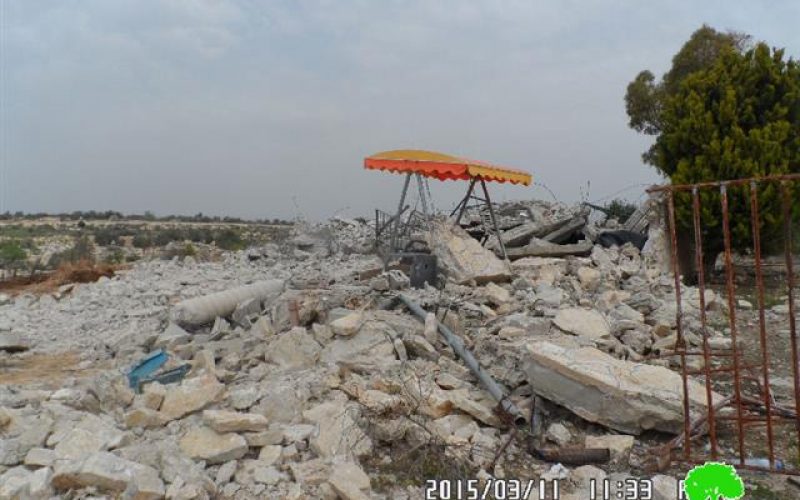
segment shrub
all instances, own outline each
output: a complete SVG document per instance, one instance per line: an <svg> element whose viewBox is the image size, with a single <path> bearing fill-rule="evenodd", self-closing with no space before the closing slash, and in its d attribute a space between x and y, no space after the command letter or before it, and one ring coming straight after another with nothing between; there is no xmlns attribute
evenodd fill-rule
<svg viewBox="0 0 800 500"><path fill-rule="evenodd" d="M246 247L246 243L238 232L232 229L225 229L218 232L215 236L216 246L225 250L240 250Z"/></svg>
<svg viewBox="0 0 800 500"><path fill-rule="evenodd" d="M145 231L136 234L133 238L132 245L136 248L144 249L145 248L149 248L153 246L153 237L149 231Z"/></svg>
<svg viewBox="0 0 800 500"><path fill-rule="evenodd" d="M83 234L76 238L72 247L53 256L50 264L56 268L67 263L88 262L94 262L94 247L87 235Z"/></svg>
<svg viewBox="0 0 800 500"><path fill-rule="evenodd" d="M20 269L24 267L27 259L27 252L19 242L11 240L0 243L0 264L4 269L13 270L14 274Z"/></svg>
<svg viewBox="0 0 800 500"><path fill-rule="evenodd" d="M620 223L624 223L637 209L636 205L621 199L615 199L605 205L609 218L616 218Z"/></svg>
<svg viewBox="0 0 800 500"><path fill-rule="evenodd" d="M125 256L123 250L120 248L115 248L106 255L105 262L109 264L119 264L125 261Z"/></svg>

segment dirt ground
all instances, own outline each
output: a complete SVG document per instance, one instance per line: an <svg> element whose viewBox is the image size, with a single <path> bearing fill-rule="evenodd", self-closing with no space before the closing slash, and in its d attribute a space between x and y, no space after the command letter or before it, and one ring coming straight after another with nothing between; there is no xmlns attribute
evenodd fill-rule
<svg viewBox="0 0 800 500"><path fill-rule="evenodd" d="M75 283L87 283L96 281L101 277L112 277L116 271L125 268L119 265L97 264L82 261L75 263L66 263L53 272L19 276L6 280L0 281L0 292L9 294L13 296L25 293L39 294L56 292L63 285Z"/></svg>
<svg viewBox="0 0 800 500"><path fill-rule="evenodd" d="M18 387L23 387L29 385L34 385L38 388L44 388L54 390L62 387L64 379L68 377L88 377L107 367L97 363L88 366L81 361L79 353L75 352L64 352L53 354L39 354L35 353L10 355L0 355L0 385L6 385Z"/></svg>

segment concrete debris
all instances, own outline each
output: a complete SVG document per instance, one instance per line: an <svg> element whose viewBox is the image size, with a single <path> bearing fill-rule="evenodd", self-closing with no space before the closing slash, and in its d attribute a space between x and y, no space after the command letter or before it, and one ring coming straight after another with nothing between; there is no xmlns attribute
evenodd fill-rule
<svg viewBox="0 0 800 500"><path fill-rule="evenodd" d="M167 391L161 406L161 412L167 419L176 419L204 408L221 397L225 389L225 385L219 382L211 375L204 376L187 379L178 386L171 386Z"/></svg>
<svg viewBox="0 0 800 500"><path fill-rule="evenodd" d="M568 428L559 422L553 422L548 428L546 432L546 438L561 447L566 446L572 440L572 436Z"/></svg>
<svg viewBox="0 0 800 500"><path fill-rule="evenodd" d="M651 429L674 434L682 429L681 377L673 360L649 358L674 348L677 338L672 276L663 274L663 234L638 219L631 230L650 236L644 251L627 241L606 248L594 242L614 225L597 221L581 207L533 201L499 205L496 213L511 263L501 260L498 237L479 232L483 214L467 211L463 229L437 222L429 246L442 272L436 284L412 289L406 264L396 262L387 270L372 251L375 235L369 221L337 218L321 224L295 224L289 238L239 252L218 252L219 259L142 259L109 279L63 289L59 294L0 296L0 498L98 497L141 498L323 498L328 499L419 498L425 478L455 473L486 479L508 477L522 463L531 477L564 478L573 486L640 468L640 434ZM529 454L520 440L512 438L514 424L522 425L534 397L542 409L543 446L609 448L613 459L604 469L558 465ZM181 383L146 383L138 394L126 386L126 370L159 348L170 355L162 369L191 366ZM685 286L683 293L684 336L694 349L702 345L697 288ZM708 325L716 324L728 305L720 297L706 291ZM730 333L708 328L713 349L731 348ZM705 406L705 387L690 379L692 408ZM756 311L741 299L737 317L744 325ZM656 491L668 491L672 477L658 475ZM780 306L767 319L787 317ZM775 392L792 383L772 381ZM440 334L439 323L453 335Z"/></svg>
<svg viewBox="0 0 800 500"><path fill-rule="evenodd" d="M258 317L261 313L262 301L260 298L251 298L243 301L236 305L235 309L231 314L231 318L232 322L240 326L247 328L251 327L251 320Z"/></svg>
<svg viewBox="0 0 800 500"><path fill-rule="evenodd" d="M370 498L369 492L370 488L370 479L357 463L351 462L336 463L332 468L330 477L328 481L333 488L342 500L366 500Z"/></svg>
<svg viewBox="0 0 800 500"><path fill-rule="evenodd" d="M353 313L335 320L330 323L330 327L333 333L340 336L351 336L357 333L363 322L364 321L363 314L356 312Z"/></svg>
<svg viewBox="0 0 800 500"><path fill-rule="evenodd" d="M512 259L516 259L526 257L562 257L571 255L578 256L582 256L589 255L593 247L593 243L589 241L583 241L572 244L556 244L541 240L534 240L525 246L521 247L507 249L508 256Z"/></svg>
<svg viewBox="0 0 800 500"><path fill-rule="evenodd" d="M526 346L528 360L525 369L534 392L569 409L588 421L598 423L622 432L638 435L647 430L656 430L677 434L683 430L682 404L682 380L678 373L662 367L620 360L592 347L564 347L545 341L531 343ZM689 391L691 404L701 408L706 402L705 387L692 380ZM715 394L714 401L721 399L721 395Z"/></svg>
<svg viewBox="0 0 800 500"><path fill-rule="evenodd" d="M210 427L219 433L251 431L252 432L262 431L266 429L268 425L268 419L262 415L219 410L205 410L202 415L204 422Z"/></svg>
<svg viewBox="0 0 800 500"><path fill-rule="evenodd" d="M585 448L608 448L611 453L612 460L626 460L635 442L635 437L628 435L617 435L609 434L607 435L595 436L587 435L585 441Z"/></svg>
<svg viewBox="0 0 800 500"><path fill-rule="evenodd" d="M501 306L511 301L512 297L510 292L504 288L493 283L488 283L484 288L486 296L489 301L496 306Z"/></svg>
<svg viewBox="0 0 800 500"><path fill-rule="evenodd" d="M571 236L577 231L586 225L586 218L582 216L577 216L567 221L563 226L548 233L541 237L541 240L552 243L560 244L570 239Z"/></svg>
<svg viewBox="0 0 800 500"><path fill-rule="evenodd" d="M204 460L210 463L221 463L241 458L245 455L248 449L247 443L243 437L234 433L219 433L208 427L195 427L187 432L180 441L180 448L186 455L192 458Z"/></svg>
<svg viewBox="0 0 800 500"><path fill-rule="evenodd" d="M53 465L57 457L55 451L47 448L31 448L28 452L24 460L25 465L40 467L49 467Z"/></svg>
<svg viewBox="0 0 800 500"><path fill-rule="evenodd" d="M679 482L676 478L660 474L652 477L653 495L653 500L674 500L677 496Z"/></svg>
<svg viewBox="0 0 800 500"><path fill-rule="evenodd" d="M52 476L52 469L48 467L41 468L33 472L30 471L24 467L21 466L10 469L0 475L0 498L5 499L23 499L45 500L53 497L54 492L50 483Z"/></svg>
<svg viewBox="0 0 800 500"><path fill-rule="evenodd" d="M218 317L225 317L233 313L240 304L249 300L255 300L263 304L269 303L280 295L284 289L284 282L280 280L269 280L204 296L186 300L176 305L171 312L171 318L180 325L197 327L212 322Z"/></svg>
<svg viewBox="0 0 800 500"><path fill-rule="evenodd" d="M96 452L81 459L61 461L57 463L52 479L52 483L55 488L60 491L90 487L95 488L103 492L119 494L125 493L127 498L139 500L159 499L164 497L165 493L164 485L157 471L150 467L123 459L107 452Z"/></svg>
<svg viewBox="0 0 800 500"><path fill-rule="evenodd" d="M158 336L153 345L154 349L173 349L181 345L188 343L191 339L191 335L181 327L171 322L166 329Z"/></svg>
<svg viewBox="0 0 800 500"><path fill-rule="evenodd" d="M348 404L340 399L334 401L323 403L303 412L303 417L308 421L317 425L317 434L310 439L311 448L321 457L328 458L340 455L357 457L367 455L372 449L371 439L364 432L359 425L360 411L358 405Z"/></svg>
<svg viewBox="0 0 800 500"><path fill-rule="evenodd" d="M611 333L609 324L600 312L592 309L570 308L566 308L558 311L553 321L556 326L565 332L593 339L600 339L608 337Z"/></svg>
<svg viewBox="0 0 800 500"><path fill-rule="evenodd" d="M319 358L322 349L312 335L303 327L295 327L288 332L275 338L267 347L266 359L284 369L293 369L306 367L315 364Z"/></svg>
<svg viewBox="0 0 800 500"><path fill-rule="evenodd" d="M135 408L125 414L124 421L127 428L132 429L141 428L145 429L162 427L170 420L164 414L155 410L145 407L138 407L140 408Z"/></svg>
<svg viewBox="0 0 800 500"><path fill-rule="evenodd" d="M441 270L456 283L463 284L473 282L481 284L493 281L499 282L511 280L511 269L492 252L482 247L480 243L460 228L452 226L446 223L440 222L434 225L429 245L438 259L438 265Z"/></svg>
<svg viewBox="0 0 800 500"><path fill-rule="evenodd" d="M283 447L279 445L267 445L262 447L259 453L258 460L266 466L271 466L278 462L281 457Z"/></svg>

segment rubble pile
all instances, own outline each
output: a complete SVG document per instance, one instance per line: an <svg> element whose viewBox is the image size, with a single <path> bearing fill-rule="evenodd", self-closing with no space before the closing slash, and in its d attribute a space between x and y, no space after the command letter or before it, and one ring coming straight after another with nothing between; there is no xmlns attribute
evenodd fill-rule
<svg viewBox="0 0 800 500"><path fill-rule="evenodd" d="M602 214L599 218L592 216L592 206L587 204L569 205L561 203L548 203L538 200L500 204L496 212L497 224L501 235L486 234L486 226L489 222L486 209L471 209L466 211L461 224L477 239L487 237L486 246L502 257L500 239L504 243L508 257L513 260L527 257L546 257L585 256L589 254L594 244L598 243L605 247L620 246L630 241L641 250L647 238L643 233L649 222L648 216L653 215L654 202L648 201L623 224Z"/></svg>
<svg viewBox="0 0 800 500"><path fill-rule="evenodd" d="M0 304L0 335L23 336L27 352L3 353L3 362L49 353L77 352L82 360L67 377L0 387L0 498L90 497L101 494L135 499L246 498L321 498L326 499L419 498L425 481L460 466L473 477L563 477L567 498L580 498L590 478L627 476L643 467L647 448L641 437L648 430L671 436L681 427L681 378L666 359L648 360L646 356L675 347L673 281L633 244L605 248L587 241L587 250L554 256L529 252L545 243L563 246L579 227L572 222L584 212L553 208L549 215L559 223L543 224L539 205L525 205L531 221L505 230L506 244L528 249L509 265L483 249L462 230L438 227L434 249L445 273L442 288L411 289L402 271L381 272L382 262L369 252L371 230L365 222L337 219L325 225L301 227L287 243L227 254L221 262L185 260L141 262L114 277L43 296L19 296ZM437 331L439 323L453 332L525 416L535 397L543 403L545 425L542 437L515 431L493 397ZM552 445L609 448L613 460L602 466L564 467L533 457L526 443L530 437ZM403 306L397 295L401 292L430 313L421 322ZM698 311L688 308L686 333L689 341L698 344ZM141 361L160 350L170 358L155 372ZM674 491L674 478L657 476L658 491ZM131 387L130 376L139 370L153 379ZM705 390L692 386L692 403L705 404ZM725 308L710 291L705 301L710 311ZM724 344L728 337L711 329L716 343ZM180 367L175 380L156 378ZM685 297L698 292L687 286Z"/></svg>

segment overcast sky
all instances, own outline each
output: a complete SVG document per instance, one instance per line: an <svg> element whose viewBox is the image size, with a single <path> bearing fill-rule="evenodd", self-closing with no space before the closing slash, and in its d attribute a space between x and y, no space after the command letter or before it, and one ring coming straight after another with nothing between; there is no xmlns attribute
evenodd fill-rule
<svg viewBox="0 0 800 500"><path fill-rule="evenodd" d="M683 42L704 22L717 28L741 30L800 56L800 1L782 1L465 1L334 1L92 0L70 1L1 0L2 86L0 97L2 209L30 211L117 210L125 212L198 213L259 217L327 217L337 213L353 217L395 207L402 179L396 175L363 170L363 157L378 151L402 148L432 149L528 170L561 200L600 199L632 186L621 195L637 200L645 185L660 179L639 157L651 140L628 129L623 100L626 84L643 68L662 74ZM544 188L492 185L496 199L551 198ZM451 206L464 184L435 182L430 186L438 208Z"/></svg>

